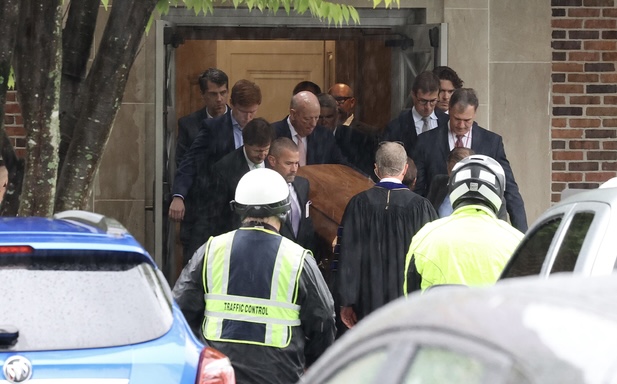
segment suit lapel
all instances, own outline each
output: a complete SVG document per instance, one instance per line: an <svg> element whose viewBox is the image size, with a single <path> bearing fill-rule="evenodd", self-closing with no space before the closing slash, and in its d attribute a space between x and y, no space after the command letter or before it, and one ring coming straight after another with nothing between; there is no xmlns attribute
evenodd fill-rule
<svg viewBox="0 0 617 384"><path fill-rule="evenodd" d="M471 149L478 154L483 153L482 149L484 141L484 133L482 128L478 126L476 122L474 122L472 129L472 138Z"/></svg>
<svg viewBox="0 0 617 384"><path fill-rule="evenodd" d="M434 129L440 129L439 136L439 141L437 142L443 143L439 146L441 153L441 158L445 161L446 161L450 152L449 141L448 137L449 129L448 125L446 124L444 129L443 127L441 130L439 126Z"/></svg>

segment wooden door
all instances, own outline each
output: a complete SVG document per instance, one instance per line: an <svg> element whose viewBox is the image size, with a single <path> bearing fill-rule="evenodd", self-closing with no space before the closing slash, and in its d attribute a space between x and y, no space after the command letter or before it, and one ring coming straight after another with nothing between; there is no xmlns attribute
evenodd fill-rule
<svg viewBox="0 0 617 384"><path fill-rule="evenodd" d="M280 41L222 40L217 42L217 67L228 73L230 80L230 87L237 81L244 78L255 82L260 86L262 93L262 103L257 114L271 122L279 121L288 115L290 102L294 86L301 81L308 80L317 84L324 90L326 76L325 63L325 50L326 43L322 41Z"/></svg>

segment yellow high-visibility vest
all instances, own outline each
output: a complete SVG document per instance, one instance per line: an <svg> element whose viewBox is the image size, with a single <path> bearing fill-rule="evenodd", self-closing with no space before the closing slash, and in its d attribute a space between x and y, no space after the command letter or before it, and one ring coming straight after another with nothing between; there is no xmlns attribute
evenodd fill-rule
<svg viewBox="0 0 617 384"><path fill-rule="evenodd" d="M211 238L206 246L203 272L205 309L202 333L207 340L252 344L283 348L290 344L292 327L300 325L300 306L296 304L298 284L307 250L274 232L260 227L244 228ZM233 294L239 290L247 293L243 295ZM271 254L276 249L276 255Z"/></svg>

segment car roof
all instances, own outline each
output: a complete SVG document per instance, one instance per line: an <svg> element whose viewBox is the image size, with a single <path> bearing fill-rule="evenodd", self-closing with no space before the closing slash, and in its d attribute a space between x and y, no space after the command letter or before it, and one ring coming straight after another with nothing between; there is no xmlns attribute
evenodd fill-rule
<svg viewBox="0 0 617 384"><path fill-rule="evenodd" d="M14 246L21 245L30 246L35 249L82 249L123 251L134 252L150 256L128 231L113 219L108 219L101 215L95 215L101 222L89 222L77 216L62 218L54 218L32 217L0 217L0 245L9 245Z"/></svg>
<svg viewBox="0 0 617 384"><path fill-rule="evenodd" d="M587 380L590 375L603 376L612 373L617 361L617 303L614 299L614 293L617 289L617 276L587 277L564 276L559 274L550 280L536 277L509 279L487 288L449 287L439 287L396 300L364 319L336 345L331 353L340 353L351 348L350 342L380 337L389 332L405 332L408 336L412 330L425 330L458 336L477 341L503 351L514 358L532 377L540 378L537 382L556 383L554 371L558 368L565 376L574 374L587 378L578 382L605 382L600 380ZM589 370L591 360L594 368ZM577 382L570 379L563 382Z"/></svg>
<svg viewBox="0 0 617 384"><path fill-rule="evenodd" d="M613 183L609 184L605 184L599 188L581 191L582 192L575 193L564 199L555 205L560 205L591 201L602 202L607 203L613 205L617 205L617 187L612 187Z"/></svg>

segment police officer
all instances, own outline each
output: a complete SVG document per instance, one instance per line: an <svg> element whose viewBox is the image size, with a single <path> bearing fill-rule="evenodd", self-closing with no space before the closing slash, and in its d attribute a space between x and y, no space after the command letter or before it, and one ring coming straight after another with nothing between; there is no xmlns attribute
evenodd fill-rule
<svg viewBox="0 0 617 384"><path fill-rule="evenodd" d="M472 155L461 160L454 166L449 182L450 199L454 210L450 216L426 224L412 239L405 263L405 280L403 289L405 293L439 284L485 285L495 283L511 255L523 237L522 233L496 216L502 203L506 183L504 170L498 162L488 156L480 155Z"/></svg>
<svg viewBox="0 0 617 384"><path fill-rule="evenodd" d="M237 186L232 207L241 217L242 225L239 229L211 238L197 250L181 274L173 290L173 295L196 334L229 357L234 367L238 383L295 383L303 373L306 366L317 358L334 340L335 332L333 299L310 251L281 236L278 232L290 209L288 185L280 174L270 169L260 168L249 172L242 177Z"/></svg>

